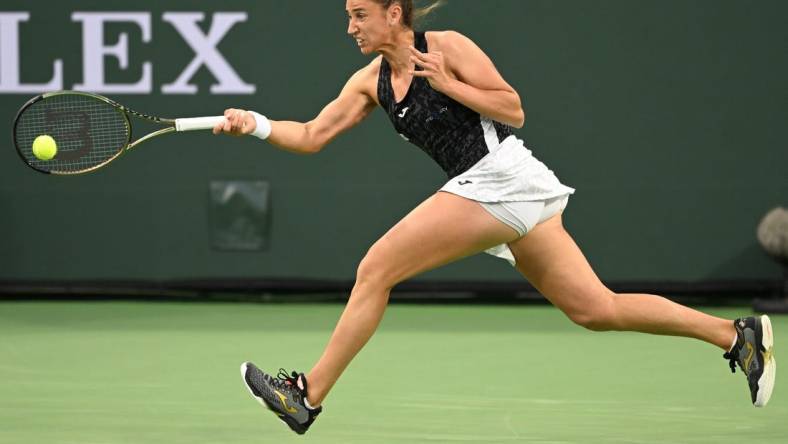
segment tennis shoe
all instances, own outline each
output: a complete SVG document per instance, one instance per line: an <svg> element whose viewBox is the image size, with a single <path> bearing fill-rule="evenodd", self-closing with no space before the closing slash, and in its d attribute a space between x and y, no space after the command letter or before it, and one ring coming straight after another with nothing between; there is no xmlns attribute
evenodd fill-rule
<svg viewBox="0 0 788 444"><path fill-rule="evenodd" d="M773 334L770 319L766 314L759 317L749 317L737 319L734 323L737 334L736 342L731 350L722 356L729 361L731 371L735 373L737 363L747 378L753 405L757 407L763 407L768 403L774 387L776 372L776 362L773 355Z"/></svg>
<svg viewBox="0 0 788 444"><path fill-rule="evenodd" d="M284 369L280 369L277 376L273 377L265 373L249 361L241 364L241 372L244 383L251 394L255 399L274 413L294 431L299 434L304 434L309 428L317 416L322 411L322 407L312 408L306 406L307 388L307 382L304 373L291 372L289 376Z"/></svg>

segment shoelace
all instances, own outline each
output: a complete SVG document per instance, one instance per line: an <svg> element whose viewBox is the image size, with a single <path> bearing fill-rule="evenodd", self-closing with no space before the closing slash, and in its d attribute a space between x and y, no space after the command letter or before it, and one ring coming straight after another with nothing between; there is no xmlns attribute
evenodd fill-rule
<svg viewBox="0 0 788 444"><path fill-rule="evenodd" d="M295 388L301 390L298 388L297 381L299 374L293 370L289 376L287 372L284 368L280 368L275 381L272 377L272 382L276 385L283 388L287 389L291 389Z"/></svg>
<svg viewBox="0 0 788 444"><path fill-rule="evenodd" d="M723 356L724 358L729 360L729 363L732 373L736 373L736 365L738 358L738 351L735 346L734 349L729 352L726 352Z"/></svg>

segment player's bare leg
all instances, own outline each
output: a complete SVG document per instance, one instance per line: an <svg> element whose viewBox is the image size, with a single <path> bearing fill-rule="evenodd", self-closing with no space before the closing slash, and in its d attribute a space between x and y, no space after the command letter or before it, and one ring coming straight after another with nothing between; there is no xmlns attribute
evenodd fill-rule
<svg viewBox="0 0 788 444"><path fill-rule="evenodd" d="M727 351L724 356L734 370L737 363L747 377L752 404L759 407L767 405L772 392L776 375L776 364L773 354L773 334L768 316L748 317L733 321L711 316L673 302L663 297L646 294L616 294L605 287L596 276L580 250L564 228L560 214L534 228L525 236L509 245L516 258L518 270L549 300L568 315L576 323L592 330L612 330L631 331L696 338L715 345Z"/></svg>
<svg viewBox="0 0 788 444"><path fill-rule="evenodd" d="M356 282L347 305L331 337L323 355L307 377L310 384L308 397L310 404L317 405L322 402L328 392L353 358L371 337L381 320L393 286L415 275L517 238L517 232L493 217L477 203L449 193L438 192L416 208L373 245L359 266Z"/></svg>
<svg viewBox="0 0 788 444"><path fill-rule="evenodd" d="M594 272L579 248L564 228L560 214L537 226L525 236L509 245L517 261L517 269L553 304L567 314L572 321L591 330L622 330L697 338L727 350L731 347L736 333L732 321L711 316L673 302L660 296L644 294L616 294L603 285Z"/></svg>

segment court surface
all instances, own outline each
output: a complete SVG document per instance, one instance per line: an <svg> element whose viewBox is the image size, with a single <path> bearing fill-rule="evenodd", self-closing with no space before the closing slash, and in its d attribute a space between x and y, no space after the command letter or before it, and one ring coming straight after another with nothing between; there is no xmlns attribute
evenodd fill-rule
<svg viewBox="0 0 788 444"><path fill-rule="evenodd" d="M392 305L379 331L346 372L325 403L325 411L304 438L294 434L250 397L240 380L239 365L246 359L274 373L280 366L305 371L318 358L341 311L341 305L92 302L38 303L0 302L0 443L113 443L346 443L769 443L788 442L788 396L779 377L770 405L764 409L752 408L743 375L732 375L720 350L694 340L629 333L592 333L574 325L551 306L446 306ZM788 332L788 318L773 316L777 361L783 365L781 337ZM706 310L728 318L750 312L744 308Z"/></svg>

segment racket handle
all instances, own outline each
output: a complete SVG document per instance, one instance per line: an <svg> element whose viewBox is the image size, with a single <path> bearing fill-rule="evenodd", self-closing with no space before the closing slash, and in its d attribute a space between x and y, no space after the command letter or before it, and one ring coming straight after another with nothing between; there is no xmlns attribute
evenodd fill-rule
<svg viewBox="0 0 788 444"><path fill-rule="evenodd" d="M225 116L213 116L209 117L185 118L175 119L175 125L176 131L210 130L219 123L225 120Z"/></svg>

